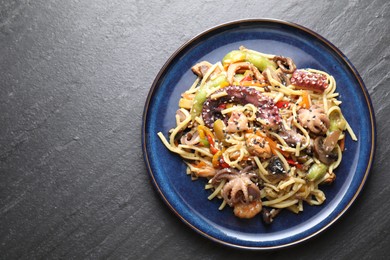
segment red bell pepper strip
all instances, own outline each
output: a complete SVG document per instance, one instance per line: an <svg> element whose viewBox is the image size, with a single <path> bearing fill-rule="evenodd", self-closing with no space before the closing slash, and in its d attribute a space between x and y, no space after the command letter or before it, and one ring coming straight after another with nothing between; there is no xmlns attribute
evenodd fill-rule
<svg viewBox="0 0 390 260"><path fill-rule="evenodd" d="M276 102L275 106L279 108L280 110L280 108L284 108L288 107L289 103L288 101L280 101Z"/></svg>
<svg viewBox="0 0 390 260"><path fill-rule="evenodd" d="M223 168L229 168L230 166L230 165L226 163L222 157L221 157L219 161L220 161L220 166Z"/></svg>
<svg viewBox="0 0 390 260"><path fill-rule="evenodd" d="M213 138L212 139L211 135L207 134L209 135L206 135L206 137L208 141L210 146L210 150L212 154L216 154L219 151L216 147L215 149L215 144Z"/></svg>
<svg viewBox="0 0 390 260"><path fill-rule="evenodd" d="M295 166L299 169L302 169L303 167L303 165L299 163L298 162L291 159L287 159L287 161L290 165Z"/></svg>

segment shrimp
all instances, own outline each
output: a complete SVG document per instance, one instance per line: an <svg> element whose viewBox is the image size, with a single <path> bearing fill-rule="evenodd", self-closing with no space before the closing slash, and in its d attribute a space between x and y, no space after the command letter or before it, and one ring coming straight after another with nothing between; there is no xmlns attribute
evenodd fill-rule
<svg viewBox="0 0 390 260"><path fill-rule="evenodd" d="M271 149L270 145L266 142L264 138L255 134L249 133L250 134L245 134L246 144L248 152L252 155L253 155L266 159L266 158L270 158L272 155Z"/></svg>
<svg viewBox="0 0 390 260"><path fill-rule="evenodd" d="M248 219L252 218L256 215L261 212L262 208L262 204L261 200L256 200L248 203L240 202L242 203L237 203L234 207L234 215L240 218L244 218Z"/></svg>

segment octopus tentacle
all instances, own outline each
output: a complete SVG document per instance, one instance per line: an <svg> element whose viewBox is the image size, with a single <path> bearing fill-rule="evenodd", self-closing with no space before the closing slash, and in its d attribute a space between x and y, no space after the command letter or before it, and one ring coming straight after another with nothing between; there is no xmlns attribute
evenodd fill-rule
<svg viewBox="0 0 390 260"><path fill-rule="evenodd" d="M213 184L215 184L223 180L223 179L227 179L228 181L235 178L238 174L238 171L232 168L226 168L219 170L212 179L211 182Z"/></svg>
<svg viewBox="0 0 390 260"><path fill-rule="evenodd" d="M281 121L278 108L274 104L273 100L265 96L260 92L254 89L249 87L233 86L228 86L228 87L220 89L213 93L213 97L214 95L225 91L228 94L213 100L211 96L205 101L202 111L202 116L206 126L211 127L213 126L215 120L219 119L223 119L223 115L220 112L219 105L229 103L235 103L243 105L252 104L258 108L256 115L257 118L265 122L267 128L271 128L273 129L277 128Z"/></svg>
<svg viewBox="0 0 390 260"><path fill-rule="evenodd" d="M326 76L318 73L315 73L304 70L295 70L291 78L291 84L293 84L296 88L301 89L305 89L314 91L319 93L323 93L328 86L328 80Z"/></svg>

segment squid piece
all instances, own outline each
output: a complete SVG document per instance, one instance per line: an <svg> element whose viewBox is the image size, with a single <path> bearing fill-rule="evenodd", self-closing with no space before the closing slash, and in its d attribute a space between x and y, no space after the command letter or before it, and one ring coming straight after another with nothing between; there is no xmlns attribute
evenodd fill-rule
<svg viewBox="0 0 390 260"><path fill-rule="evenodd" d="M227 72L227 77L228 81L232 86L234 79L234 75L239 71L245 70L249 70L253 72L254 77L261 83L265 83L265 79L264 77L255 66L248 62L241 62L237 63L234 63L230 65Z"/></svg>
<svg viewBox="0 0 390 260"><path fill-rule="evenodd" d="M273 61L275 61L283 73L291 74L296 70L296 66L291 58L287 57L279 56L275 56L273 59Z"/></svg>

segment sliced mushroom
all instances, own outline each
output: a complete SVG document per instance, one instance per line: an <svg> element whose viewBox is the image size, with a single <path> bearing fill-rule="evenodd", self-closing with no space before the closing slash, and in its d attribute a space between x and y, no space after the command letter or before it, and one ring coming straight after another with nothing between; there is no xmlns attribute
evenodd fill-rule
<svg viewBox="0 0 390 260"><path fill-rule="evenodd" d="M271 78L279 82L281 82L279 77L275 69L268 67L263 71L262 75L268 80L269 83L270 81L269 76L273 77Z"/></svg>
<svg viewBox="0 0 390 260"><path fill-rule="evenodd" d="M337 130L332 132L324 139L324 147L326 151L327 152L329 153L335 148L339 138L341 134L341 131Z"/></svg>
<svg viewBox="0 0 390 260"><path fill-rule="evenodd" d="M176 115L180 116L179 117L179 121L180 123L184 121L186 119L186 115L184 113L181 109L179 109L176 111Z"/></svg>
<svg viewBox="0 0 390 260"><path fill-rule="evenodd" d="M212 66L212 64L206 61L202 61L194 65L191 69L194 73L200 77L203 77Z"/></svg>
<svg viewBox="0 0 390 260"><path fill-rule="evenodd" d="M269 75L273 79L282 84L286 86L290 85L290 80L285 73L283 73L281 69L275 70L272 68L268 67L263 71L262 75L270 82Z"/></svg>
<svg viewBox="0 0 390 260"><path fill-rule="evenodd" d="M319 136L314 141L314 152L316 157L323 163L327 165L328 165L337 160L337 153L334 148L334 146L329 145L330 141L328 141L326 145L325 141L325 137Z"/></svg>
<svg viewBox="0 0 390 260"><path fill-rule="evenodd" d="M290 80L284 72L278 72L278 76L280 80L278 81L281 83L285 86L291 85L290 84Z"/></svg>
<svg viewBox="0 0 390 260"><path fill-rule="evenodd" d="M280 160L278 156L275 156L270 159L269 164L267 167L268 171L273 175L286 175L287 172L286 171L281 160Z"/></svg>
<svg viewBox="0 0 390 260"><path fill-rule="evenodd" d="M278 215L281 210L282 209L273 209L269 210L263 207L262 212L263 221L267 224L271 224L276 216Z"/></svg>

